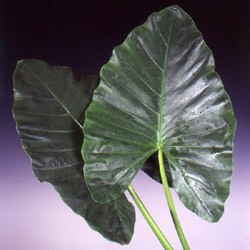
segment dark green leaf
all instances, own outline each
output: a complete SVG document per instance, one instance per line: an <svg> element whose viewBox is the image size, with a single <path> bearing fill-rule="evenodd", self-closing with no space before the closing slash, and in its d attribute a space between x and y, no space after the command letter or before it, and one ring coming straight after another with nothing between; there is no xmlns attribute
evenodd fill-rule
<svg viewBox="0 0 250 250"><path fill-rule="evenodd" d="M214 60L212 54L190 16L177 6L172 6L150 16L146 23L136 28L129 34L124 43L114 49L111 59L101 70L101 81L94 93L93 101L86 112L86 118L84 126L85 140L83 146L83 156L85 160L85 179L94 199L103 203L117 198L123 193L146 161L161 148L169 164L173 181L173 185L184 205L201 217L209 221L217 221L222 215L225 201L229 194L229 185L233 167L232 160L232 141L235 129L235 120L230 100L224 89L220 78L214 70ZM153 170L153 176L158 174L157 170Z"/></svg>
<svg viewBox="0 0 250 250"><path fill-rule="evenodd" d="M34 60L25 60L19 62L14 73L14 89L15 99L13 112L17 123L17 128L22 140L22 144L25 150L31 158L33 170L37 178L41 181L46 181L51 183L59 193L64 201L78 214L85 218L91 227L101 233L104 237L122 244L129 242L132 236L135 219L133 206L129 203L124 195L115 201L103 205L93 201L84 181L82 168L84 164L81 155L81 148L83 140L83 134L81 129L85 111L92 99L92 93L98 84L99 80L97 76L83 76L79 79L73 73L71 69L67 67L51 66L42 61Z"/></svg>

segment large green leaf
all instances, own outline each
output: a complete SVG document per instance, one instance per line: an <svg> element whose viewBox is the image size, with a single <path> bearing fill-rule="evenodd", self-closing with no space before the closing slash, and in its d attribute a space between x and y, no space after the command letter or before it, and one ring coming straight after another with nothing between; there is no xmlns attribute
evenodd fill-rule
<svg viewBox="0 0 250 250"><path fill-rule="evenodd" d="M67 67L51 66L42 61L34 60L25 60L19 62L14 73L14 92L15 96L14 109L14 114L18 131L22 140L22 144L25 150L31 158L33 170L37 178L41 181L46 181L51 183L59 193L64 201L78 214L85 218L91 227L101 233L104 237L122 244L129 242L133 233L135 219L133 206L129 203L124 195L115 201L103 205L93 201L84 181L82 167L84 163L81 156L81 148L83 140L83 134L81 129L85 111L92 99L92 93L99 81L98 77L94 76L84 76L77 78L73 73L71 69Z"/></svg>
<svg viewBox="0 0 250 250"><path fill-rule="evenodd" d="M94 93L93 100L87 111L84 126L85 139L82 152L85 160L85 179L94 199L103 203L117 198L123 193L146 161L161 148L168 161L171 172L174 187L184 205L201 217L209 221L217 221L222 215L225 201L229 194L229 185L233 167L232 160L232 141L235 129L235 120L230 100L224 89L220 78L214 70L214 60L212 54L190 16L177 6L172 6L157 13L153 13L144 24L134 29L128 36L123 44L115 48L111 58L101 71L101 81Z"/></svg>

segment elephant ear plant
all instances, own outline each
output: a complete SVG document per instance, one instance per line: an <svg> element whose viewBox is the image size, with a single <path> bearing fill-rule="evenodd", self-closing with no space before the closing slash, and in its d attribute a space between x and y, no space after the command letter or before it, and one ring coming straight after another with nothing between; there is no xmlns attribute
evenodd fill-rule
<svg viewBox="0 0 250 250"><path fill-rule="evenodd" d="M123 192L128 191L162 245L166 249L174 249L154 221L131 185L133 179L139 170L143 170L154 180L162 183L169 209L183 249L190 249L178 219L169 188L173 187L183 204L190 210L209 222L218 221L223 214L225 201L229 194L230 180L233 168L232 157L233 140L236 124L230 100L218 75L214 70L214 60L212 54L190 16L177 6L172 6L151 15L144 24L131 31L124 43L114 49L110 61L101 68L100 77L90 76L76 77L68 67L51 66L42 61L34 60L19 61L14 73L14 116L24 149L31 158L34 173L40 181L50 182L60 194L62 198L75 212L84 217L91 227L108 239L123 244L128 244L132 236L135 221L134 210Z"/></svg>

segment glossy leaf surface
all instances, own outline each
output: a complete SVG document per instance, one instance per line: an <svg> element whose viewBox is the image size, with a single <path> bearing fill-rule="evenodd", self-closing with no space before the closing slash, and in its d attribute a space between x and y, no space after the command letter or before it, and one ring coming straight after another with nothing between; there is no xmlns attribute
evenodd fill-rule
<svg viewBox="0 0 250 250"><path fill-rule="evenodd" d="M77 78L73 73L71 69L67 67L51 66L42 61L34 60L26 60L18 62L14 74L14 94L15 99L13 112L17 124L17 128L21 138L23 147L32 160L32 168L37 178L41 181L46 181L52 184L66 203L78 214L85 218L91 227L101 233L104 237L122 244L129 242L132 237L135 219L134 210L133 206L129 203L124 195L115 201L103 205L93 201L84 181L82 168L84 163L81 156L81 148L83 140L83 134L81 129L85 111L92 99L92 94L99 82L99 78L95 76L84 76Z"/></svg>
<svg viewBox="0 0 250 250"><path fill-rule="evenodd" d="M103 203L117 198L123 193L146 161L161 148L169 164L174 187L184 205L201 217L209 221L217 221L222 215L225 201L229 194L229 185L233 167L232 160L232 143L235 127L235 120L230 100L224 89L220 78L214 70L214 60L212 54L190 16L177 6L172 6L157 13L153 13L144 24L134 29L128 36L122 45L115 48L111 58L101 71L101 81L94 93L93 100L86 113L86 118L83 129L85 136L82 153L85 160L85 179L94 199ZM157 170L153 170L153 175L158 175ZM154 167L149 165L150 170Z"/></svg>

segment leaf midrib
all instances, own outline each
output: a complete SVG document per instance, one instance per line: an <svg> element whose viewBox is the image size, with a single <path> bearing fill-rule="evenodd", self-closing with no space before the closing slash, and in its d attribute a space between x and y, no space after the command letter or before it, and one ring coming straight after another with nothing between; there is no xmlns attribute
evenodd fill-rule
<svg viewBox="0 0 250 250"><path fill-rule="evenodd" d="M166 47L166 51L165 52L163 69L162 73L161 90L159 102L159 109L158 120L157 139L157 147L158 149L162 148L163 142L162 133L163 135L163 112L164 94L165 91L164 84L166 82L167 74L166 67L167 69L167 62L169 51L169 45L170 39L173 23L174 16L172 16L172 18L169 30L167 43L161 34L161 31L159 30L160 35Z"/></svg>

